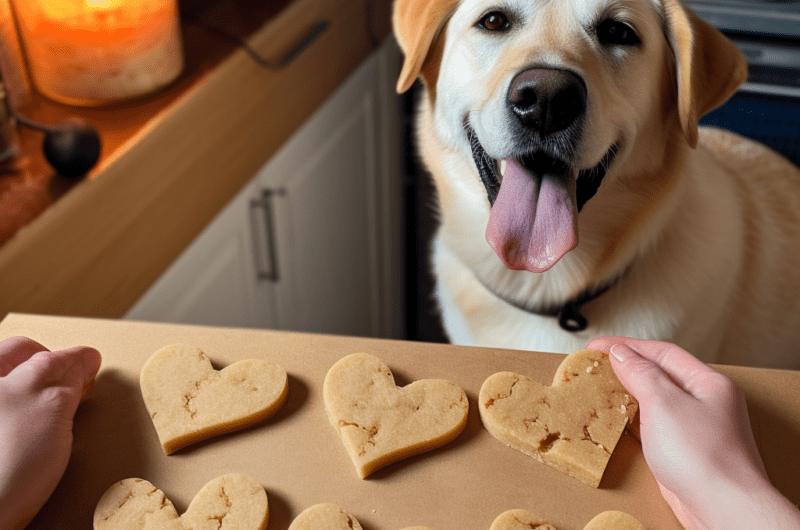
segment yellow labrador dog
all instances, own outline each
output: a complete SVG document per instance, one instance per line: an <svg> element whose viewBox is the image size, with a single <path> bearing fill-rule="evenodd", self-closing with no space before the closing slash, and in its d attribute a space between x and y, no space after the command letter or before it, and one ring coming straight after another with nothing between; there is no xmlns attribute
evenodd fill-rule
<svg viewBox="0 0 800 530"><path fill-rule="evenodd" d="M436 294L448 335L454 343L562 352L575 351L596 335L617 335L674 341L707 362L800 368L800 169L766 148L730 133L698 127L697 118L726 101L746 78L746 62L733 44L676 0L396 0L392 23L405 58L397 89L403 93L420 77L424 85L417 120L418 149L436 185L441 221L433 246L433 266L437 281Z"/></svg>

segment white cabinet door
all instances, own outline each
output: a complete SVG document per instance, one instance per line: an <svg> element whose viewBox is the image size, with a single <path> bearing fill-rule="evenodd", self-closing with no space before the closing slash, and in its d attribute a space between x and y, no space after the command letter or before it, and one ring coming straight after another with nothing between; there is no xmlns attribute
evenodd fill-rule
<svg viewBox="0 0 800 530"><path fill-rule="evenodd" d="M391 112L396 100L381 93L383 69L394 55L384 49L361 66L346 83L257 176L262 188L271 191L278 279L274 282L277 304L278 327L297 330L368 336L397 336L392 327L401 306L390 301L391 267L401 260L399 256L391 257L392 239L401 237L400 230L388 228L390 210L397 207L399 188L394 168L381 163L388 155L385 135L392 133ZM396 74L391 72L392 86Z"/></svg>
<svg viewBox="0 0 800 530"><path fill-rule="evenodd" d="M264 167L126 316L132 319L281 329L365 336L400 337L402 313L400 280L401 204L397 139L397 101L394 91L398 57L394 43L390 41L365 62L302 128Z"/></svg>
<svg viewBox="0 0 800 530"><path fill-rule="evenodd" d="M126 315L127 319L242 327L265 327L275 320L273 292L255 288L256 269L250 218L250 203L257 193L257 184L254 180L230 202Z"/></svg>

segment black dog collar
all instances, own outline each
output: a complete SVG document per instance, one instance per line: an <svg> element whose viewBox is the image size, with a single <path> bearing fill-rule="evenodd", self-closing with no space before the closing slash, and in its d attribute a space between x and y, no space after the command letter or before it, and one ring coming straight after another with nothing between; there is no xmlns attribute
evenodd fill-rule
<svg viewBox="0 0 800 530"><path fill-rule="evenodd" d="M565 330L571 332L577 332L585 330L588 326L588 321L584 315L580 311L583 305L597 298L603 294L619 281L622 276L621 274L609 282L597 288L588 289L577 296L560 305L555 305L536 310L526 307L514 301L495 293L492 289L481 280L478 280L490 291L507 303L529 313L541 316L557 317L560 327Z"/></svg>

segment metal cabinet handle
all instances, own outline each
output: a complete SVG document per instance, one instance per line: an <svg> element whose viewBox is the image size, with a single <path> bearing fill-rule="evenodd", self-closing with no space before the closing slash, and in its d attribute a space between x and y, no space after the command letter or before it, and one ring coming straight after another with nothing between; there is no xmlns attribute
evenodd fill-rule
<svg viewBox="0 0 800 530"><path fill-rule="evenodd" d="M304 38L278 62L278 67L284 68L287 66L327 30L330 25L330 20L322 20L314 26ZM276 67L273 63L271 67Z"/></svg>
<svg viewBox="0 0 800 530"><path fill-rule="evenodd" d="M202 20L199 14L183 8L181 14L182 19L220 37L236 44L241 48L258 64L265 69L274 70L280 70L286 67L325 32L331 24L330 20L323 20L314 25L304 37L282 58L276 62L267 59L251 46L246 38L221 27Z"/></svg>
<svg viewBox="0 0 800 530"><path fill-rule="evenodd" d="M274 282L279 282L279 275L276 240L274 228L274 220L272 202L274 195L284 195L284 190L278 190L264 189L259 198L251 200L250 209L257 277L261 280L266 280ZM261 215L259 220L259 212Z"/></svg>

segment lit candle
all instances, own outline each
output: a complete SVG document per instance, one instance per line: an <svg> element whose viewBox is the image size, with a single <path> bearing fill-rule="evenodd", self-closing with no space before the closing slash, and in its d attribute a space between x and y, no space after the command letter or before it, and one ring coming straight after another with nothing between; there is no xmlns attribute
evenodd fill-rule
<svg viewBox="0 0 800 530"><path fill-rule="evenodd" d="M139 96L167 85L178 76L184 64L177 13L176 0L15 0L15 7L33 79L40 91L52 99L76 105L96 105Z"/></svg>

